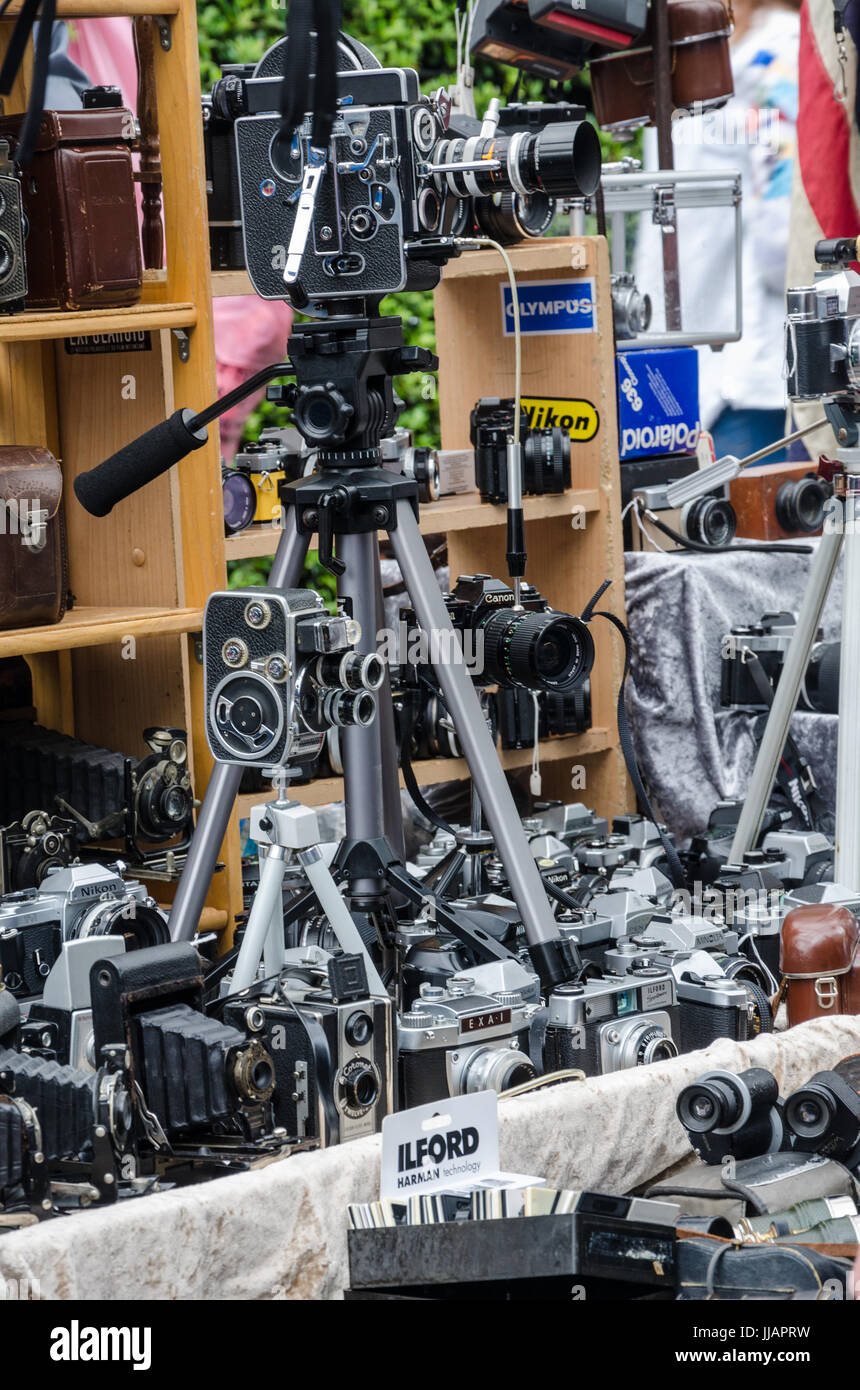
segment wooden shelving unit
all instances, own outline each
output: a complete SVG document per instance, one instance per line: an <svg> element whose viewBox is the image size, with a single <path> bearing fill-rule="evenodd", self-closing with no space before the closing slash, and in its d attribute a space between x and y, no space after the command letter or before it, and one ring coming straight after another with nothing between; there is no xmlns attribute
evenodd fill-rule
<svg viewBox="0 0 860 1390"><path fill-rule="evenodd" d="M213 429L206 446L101 519L90 517L74 499L72 480L180 406L201 409L216 396L195 5L190 0L59 0L59 17L160 16L166 21L154 46L153 64L159 111L166 269L145 271L141 303L127 308L74 312L37 312L0 317L0 443L44 444L62 461L71 589L75 605L58 625L0 633L0 656L23 655L31 670L34 702L39 722L100 745L142 756L144 727L162 723L188 728L195 794L202 796L211 766L202 723L202 671L195 654L193 635L200 630L206 596L226 583L218 435ZM236 820L221 851L227 871L214 877L207 905L226 922L241 908L241 878ZM95 355L73 355L64 341L82 335L147 332L145 350L124 350ZM25 109L32 61L31 54L5 107L7 114ZM0 24L0 53L4 52L22 0L14 0ZM152 887L162 901L170 895L160 883Z"/></svg>

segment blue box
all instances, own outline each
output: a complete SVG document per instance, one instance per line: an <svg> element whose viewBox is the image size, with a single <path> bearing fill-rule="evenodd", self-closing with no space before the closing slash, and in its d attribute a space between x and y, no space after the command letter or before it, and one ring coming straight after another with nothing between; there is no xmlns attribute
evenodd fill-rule
<svg viewBox="0 0 860 1390"><path fill-rule="evenodd" d="M688 454L695 451L699 430L698 353L694 346L621 350L616 352L616 374L618 413L619 455L621 460L677 453Z"/></svg>

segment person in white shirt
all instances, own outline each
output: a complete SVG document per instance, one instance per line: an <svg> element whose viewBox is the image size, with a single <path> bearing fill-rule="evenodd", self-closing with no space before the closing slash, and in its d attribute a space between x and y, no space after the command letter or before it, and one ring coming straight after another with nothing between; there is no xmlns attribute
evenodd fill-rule
<svg viewBox="0 0 860 1390"><path fill-rule="evenodd" d="M735 93L725 107L699 115L681 116L672 122L675 168L715 173L738 169L742 175L743 274L743 331L740 339L717 352L700 347L700 424L713 432L717 457L729 452L741 458L783 435L786 402L783 372L786 263L797 100L799 9L792 4L759 3L755 0L733 0L735 27L730 46ZM680 213L678 229L682 324L689 329L726 328L733 322L733 217L722 211ZM641 290L649 290L654 304L654 327L663 326L662 297L655 285L655 267L660 268L659 230L642 216L633 264ZM645 133L644 160L647 168L657 168L656 130L648 129Z"/></svg>

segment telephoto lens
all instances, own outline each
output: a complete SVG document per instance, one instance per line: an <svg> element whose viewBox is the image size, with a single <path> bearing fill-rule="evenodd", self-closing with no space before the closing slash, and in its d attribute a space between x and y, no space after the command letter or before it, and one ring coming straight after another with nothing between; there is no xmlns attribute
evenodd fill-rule
<svg viewBox="0 0 860 1390"><path fill-rule="evenodd" d="M707 1164L719 1164L727 1156L743 1159L777 1151L784 1146L785 1133L778 1097L778 1085L773 1075L764 1068L750 1068L736 1075L720 1070L708 1071L679 1093L675 1111L687 1133L693 1148Z"/></svg>
<svg viewBox="0 0 860 1390"><path fill-rule="evenodd" d="M451 166L466 162L475 167L467 171L436 172L435 179L440 192L446 187L455 197L487 196L512 190L522 195L540 193L548 195L589 196L598 188L601 170L601 151L597 130L586 121L552 122L536 133L528 131L440 140L433 152L434 165Z"/></svg>
<svg viewBox="0 0 860 1390"><path fill-rule="evenodd" d="M852 1168L860 1161L860 1094L837 1070L816 1073L806 1085L792 1093L785 1102L785 1125L794 1138L795 1148L842 1161Z"/></svg>

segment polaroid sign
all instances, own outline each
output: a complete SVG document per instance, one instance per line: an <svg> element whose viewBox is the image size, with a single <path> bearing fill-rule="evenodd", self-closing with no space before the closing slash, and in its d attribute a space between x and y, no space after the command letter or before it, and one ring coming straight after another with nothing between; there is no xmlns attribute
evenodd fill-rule
<svg viewBox="0 0 860 1390"><path fill-rule="evenodd" d="M565 281L547 280L519 283L517 287L521 331L523 335L551 335L589 333L597 332L595 282L592 277ZM506 337L514 335L514 307L510 286L505 282L501 287L503 332Z"/></svg>

